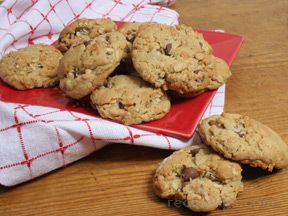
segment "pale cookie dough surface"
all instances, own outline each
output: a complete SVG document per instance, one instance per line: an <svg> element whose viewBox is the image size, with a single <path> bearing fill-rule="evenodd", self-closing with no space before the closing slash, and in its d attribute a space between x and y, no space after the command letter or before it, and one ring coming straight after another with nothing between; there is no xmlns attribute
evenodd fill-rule
<svg viewBox="0 0 288 216"><path fill-rule="evenodd" d="M223 113L221 116L216 115L203 120L200 125L200 130L206 143L212 147L216 151L225 157L239 162L244 164L248 164L254 167L259 167L265 170L271 171L275 168L283 168L288 166L288 146L275 131L259 122L248 117L237 114L233 114Z"/></svg>
<svg viewBox="0 0 288 216"><path fill-rule="evenodd" d="M241 174L242 170L239 164L224 159L210 150L207 146L201 144L199 145L193 145L175 152L161 162L154 176L153 182L155 193L161 198L182 200L187 208L197 212L206 212L214 210L218 207L228 207L235 201L238 193L243 190L242 176Z"/></svg>
<svg viewBox="0 0 288 216"><path fill-rule="evenodd" d="M109 32L115 31L117 27L115 23L109 18L105 19L87 19L83 18L75 21L70 24L64 28L60 34L57 45L57 47L60 51L64 53L68 50L73 46L78 44L93 39L98 36Z"/></svg>
<svg viewBox="0 0 288 216"><path fill-rule="evenodd" d="M152 87L150 84L140 79L140 78L128 75L117 75L111 78L110 78L106 85L100 88L95 90L91 95L91 102L93 106L97 109L99 113L102 117L112 119L118 121L127 125L134 124L138 124L142 122L146 122L162 118L164 116L167 114L170 108L170 102L166 94L159 88Z"/></svg>
<svg viewBox="0 0 288 216"><path fill-rule="evenodd" d="M72 98L79 99L90 94L95 89L103 85L109 76L119 64L124 54L124 50L126 45L126 40L123 34L118 32L112 32L99 36L92 40L76 46L67 51L60 62L58 73L60 78L60 87L66 94Z"/></svg>
<svg viewBox="0 0 288 216"><path fill-rule="evenodd" d="M59 80L57 76L57 69L59 64L59 60L63 57L62 56L61 52L52 46L48 45L41 44L33 45L23 48L16 51L13 51L4 56L0 61L0 76L3 81L9 85L15 88L20 90L31 89L41 87L47 88L48 87L55 86Z"/></svg>
<svg viewBox="0 0 288 216"><path fill-rule="evenodd" d="M172 26L161 24L152 23L150 24L144 24L139 27L138 32L133 44L132 54L132 58L134 66L137 71L143 79L153 84L154 86L163 88L165 90L172 90L180 94L190 94L194 95L195 92L199 93L199 92L217 88L220 86L230 77L231 73L227 65L224 61L220 60L212 55L212 49L200 33L195 32L192 28L184 25Z"/></svg>

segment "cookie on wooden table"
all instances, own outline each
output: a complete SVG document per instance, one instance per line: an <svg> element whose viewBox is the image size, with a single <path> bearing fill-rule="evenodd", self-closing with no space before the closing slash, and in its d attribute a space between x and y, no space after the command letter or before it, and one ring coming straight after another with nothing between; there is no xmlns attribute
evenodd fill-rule
<svg viewBox="0 0 288 216"><path fill-rule="evenodd" d="M4 82L13 87L20 90L31 89L41 87L45 87L43 88L54 86L58 84L57 69L59 64L59 60L63 57L62 56L61 52L52 46L48 45L40 44L36 44L38 45L33 45L13 51L4 56L0 61L0 77Z"/></svg>
<svg viewBox="0 0 288 216"><path fill-rule="evenodd" d="M242 170L240 164L224 159L208 148L206 145L201 144L199 145L193 145L177 151L162 161L157 169L153 180L153 184L155 192L161 198L182 200L185 206L194 211L199 212L206 212L214 210L218 207L226 207L231 206L236 199L238 193L243 190L242 176L241 174Z"/></svg>
<svg viewBox="0 0 288 216"><path fill-rule="evenodd" d="M142 122L146 122L162 118L164 116L168 113L171 105L169 99L165 93L160 88L156 88L152 86L138 77L127 75L116 75L108 80L106 85L98 89L94 90L91 96L91 102L93 106L97 109L99 113L102 117L112 119L127 125L134 124L138 124Z"/></svg>
<svg viewBox="0 0 288 216"><path fill-rule="evenodd" d="M83 42L91 40L100 35L111 32L116 30L117 26L116 25L110 18L100 19L89 19L81 18L83 19L78 19L70 24L64 28L60 34L57 45L57 47L60 51L64 53L68 50L73 46Z"/></svg>
<svg viewBox="0 0 288 216"><path fill-rule="evenodd" d="M204 119L200 125L200 130L206 143L210 146L217 152L221 154L225 157L235 161L255 167L259 167L265 170L271 171L275 168L280 169L288 166L288 146L278 134L270 128L259 122L246 116L235 114L224 113L221 115L217 115Z"/></svg>

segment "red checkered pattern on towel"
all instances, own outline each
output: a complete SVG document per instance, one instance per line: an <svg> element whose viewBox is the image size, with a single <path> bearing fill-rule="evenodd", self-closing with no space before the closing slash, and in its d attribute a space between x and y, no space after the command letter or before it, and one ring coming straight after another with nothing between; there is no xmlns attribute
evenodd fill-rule
<svg viewBox="0 0 288 216"><path fill-rule="evenodd" d="M0 25L0 54L2 55L11 50L26 46L30 44L41 43L51 43L58 39L59 34L65 25L81 17L94 18L109 17L116 21L149 21L160 22L168 24L177 24L178 20L178 14L174 11L161 6L150 4L170 4L174 1L148 0L80 0L76 1L68 0L43 0L39 1L35 0L6 0L0 7L0 14L1 18Z"/></svg>
<svg viewBox="0 0 288 216"><path fill-rule="evenodd" d="M200 140L196 134L192 139L184 141L174 138L137 129L91 116L48 107L7 103L0 101L0 185L11 186L27 181L78 160L110 143L122 143L166 149L180 149ZM69 0L6 0L0 7L0 56L12 50L24 47L30 44L41 43L50 44L56 40L64 26L76 19L82 17L91 18L110 17L116 21L154 21L173 25L178 23L178 14L174 11L164 7L172 4L175 1L167 0L80 0L75 1ZM206 112L205 116L222 112L224 103L224 86L220 90Z"/></svg>

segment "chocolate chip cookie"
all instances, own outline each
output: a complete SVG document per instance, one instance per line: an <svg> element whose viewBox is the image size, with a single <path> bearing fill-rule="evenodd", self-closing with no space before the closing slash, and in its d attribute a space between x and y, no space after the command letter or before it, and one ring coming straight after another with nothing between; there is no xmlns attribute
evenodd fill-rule
<svg viewBox="0 0 288 216"><path fill-rule="evenodd" d="M201 144L199 145L194 145L175 152L161 162L155 173L153 181L155 192L161 198L182 200L185 206L194 211L199 212L206 212L214 210L218 207L228 207L235 201L238 193L243 190L242 176L241 174L242 170L239 164L224 159L210 150L206 145Z"/></svg>
<svg viewBox="0 0 288 216"><path fill-rule="evenodd" d="M93 106L97 109L99 113L102 117L112 119L127 125L134 124L138 124L142 122L146 122L162 118L164 116L167 114L170 108L170 102L166 94L159 88L152 87L150 84L144 81L138 77L127 75L116 75L108 80L106 85L98 89L94 90L91 96L91 102Z"/></svg>
<svg viewBox="0 0 288 216"><path fill-rule="evenodd" d="M225 157L235 161L255 167L259 167L265 170L271 171L275 168L280 169L288 166L288 146L275 131L259 122L246 116L235 114L224 113L221 115L216 115L203 120L200 125L200 130L206 143L210 146L217 152L221 154Z"/></svg>
<svg viewBox="0 0 288 216"><path fill-rule="evenodd" d="M57 70L59 64L59 60L63 57L62 56L61 52L52 46L41 44L36 44L38 45L33 45L11 52L3 57L0 61L0 77L4 82L13 87L19 90L31 89L39 87L45 87L43 88L54 86L58 83Z"/></svg>
<svg viewBox="0 0 288 216"><path fill-rule="evenodd" d="M81 44L76 45L68 50L60 62L58 73L60 78L60 88L71 98L79 99L90 94L95 89L103 85L109 76L119 64L124 55L124 50L126 46L126 40L123 34L118 32L111 32L100 36L99 36L94 39Z"/></svg>
<svg viewBox="0 0 288 216"><path fill-rule="evenodd" d="M64 28L60 34L57 45L57 47L60 51L64 53L71 47L77 44L93 39L98 36L109 32L115 31L117 27L115 23L109 18L105 19L87 19L83 18L75 21L70 24Z"/></svg>
<svg viewBox="0 0 288 216"><path fill-rule="evenodd" d="M172 90L180 94L192 94L208 90L217 88L220 86L230 77L231 73L226 63L212 55L212 49L200 33L195 32L192 28L184 25L172 26L162 24L150 23L141 25L138 30L137 36L133 43L132 58L134 66L137 71L143 79L153 84L154 86L163 88L165 90Z"/></svg>

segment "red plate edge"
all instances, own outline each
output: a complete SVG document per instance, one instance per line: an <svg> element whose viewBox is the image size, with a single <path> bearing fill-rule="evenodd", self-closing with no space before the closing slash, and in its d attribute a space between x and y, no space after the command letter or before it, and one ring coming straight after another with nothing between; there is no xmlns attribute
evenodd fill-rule
<svg viewBox="0 0 288 216"><path fill-rule="evenodd" d="M186 99L182 101L176 101L171 110L180 104L179 108L189 102L192 104L192 99L198 103L195 104L201 104L201 108L193 117L193 121L191 118L191 123L188 128L181 128L182 123L174 122L173 127L165 128L165 121L170 118L175 116L168 116L171 115L171 111L163 118L158 120L142 124L131 126L136 128L158 133L186 140L192 137L197 127L198 123L201 119L206 109L216 93L216 91L209 91L195 98L191 99ZM20 92L11 88L4 84L0 82L0 88L4 89L4 91L9 94L7 96L0 92L0 99L7 102L21 103L24 104L41 105L53 107L63 109L67 109L71 111L78 112L89 115L98 116L93 110L86 107L74 107L74 104L68 99L56 88L44 89L37 89L24 91L32 95L37 95L38 101L34 101L34 103L30 103L23 98L23 91ZM232 46L232 51L231 55L225 56L225 49L223 54L220 48L215 49L212 42L211 44L214 49L215 53L214 54L219 57L224 59L230 67L235 58L244 40L242 36L229 33L225 33L209 31L205 30L196 30L201 33L208 42L211 42L211 36L215 39L218 37L228 37L228 40L220 41L219 47L223 49L223 44L224 44L230 41L236 40L235 45ZM41 93L46 97L49 90L48 98L43 98L44 101L41 101ZM16 97L11 98L12 94L14 96L18 94L18 98ZM118 27L124 24L122 23L117 23ZM180 112L183 110L179 110L176 112ZM190 120L184 119L188 121Z"/></svg>

